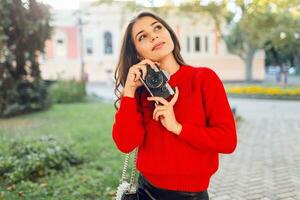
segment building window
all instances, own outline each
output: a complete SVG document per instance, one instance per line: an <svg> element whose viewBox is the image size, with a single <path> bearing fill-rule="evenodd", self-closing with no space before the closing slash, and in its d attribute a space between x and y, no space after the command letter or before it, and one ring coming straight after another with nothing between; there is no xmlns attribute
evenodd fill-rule
<svg viewBox="0 0 300 200"><path fill-rule="evenodd" d="M67 41L67 37L66 33L62 32L56 32L56 33L54 37L54 51L55 57L62 58L66 58L67 56L68 50Z"/></svg>
<svg viewBox="0 0 300 200"><path fill-rule="evenodd" d="M111 32L105 32L104 35L104 53L107 54L111 54L113 53L112 44L112 36Z"/></svg>
<svg viewBox="0 0 300 200"><path fill-rule="evenodd" d="M208 36L205 36L205 51L208 52L209 50L209 40Z"/></svg>
<svg viewBox="0 0 300 200"><path fill-rule="evenodd" d="M195 39L195 50L196 52L200 52L201 50L201 38L198 36L196 36Z"/></svg>
<svg viewBox="0 0 300 200"><path fill-rule="evenodd" d="M188 35L187 40L187 52L190 52L190 37Z"/></svg>
<svg viewBox="0 0 300 200"><path fill-rule="evenodd" d="M86 54L88 55L92 55L93 53L93 40L91 39L87 39L85 43L86 47Z"/></svg>

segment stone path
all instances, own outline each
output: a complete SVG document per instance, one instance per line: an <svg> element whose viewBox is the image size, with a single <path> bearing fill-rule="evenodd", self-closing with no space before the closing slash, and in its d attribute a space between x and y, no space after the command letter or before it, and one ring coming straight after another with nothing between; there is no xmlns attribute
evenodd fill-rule
<svg viewBox="0 0 300 200"><path fill-rule="evenodd" d="M238 126L238 146L233 154L220 154L220 167L216 174L212 176L211 182L208 190L211 200L250 200L254 199L267 200L300 200L300 102L294 101L265 100L245 99L233 99L229 99L231 106L237 107L237 113L245 119Z"/></svg>

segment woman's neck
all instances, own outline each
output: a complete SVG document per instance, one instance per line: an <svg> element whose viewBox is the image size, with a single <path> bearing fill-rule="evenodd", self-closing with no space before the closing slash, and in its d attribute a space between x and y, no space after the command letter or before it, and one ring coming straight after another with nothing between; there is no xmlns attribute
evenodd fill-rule
<svg viewBox="0 0 300 200"><path fill-rule="evenodd" d="M160 63L160 67L161 69L166 71L168 72L170 76L176 72L178 69L179 71L180 66L177 62L175 58L174 57L173 53L171 53L159 61L158 62Z"/></svg>

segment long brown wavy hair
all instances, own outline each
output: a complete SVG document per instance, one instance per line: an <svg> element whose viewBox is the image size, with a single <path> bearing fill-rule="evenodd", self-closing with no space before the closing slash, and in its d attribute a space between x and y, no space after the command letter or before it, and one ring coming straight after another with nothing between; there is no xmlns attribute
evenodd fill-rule
<svg viewBox="0 0 300 200"><path fill-rule="evenodd" d="M175 33L169 25L161 18L157 15L151 12L147 11L142 11L135 16L128 24L124 34L123 40L118 62L114 74L115 83L115 87L114 92L117 97L114 103L115 110L118 110L117 103L123 95L123 91L120 91L119 88L121 86L124 88L127 77L128 72L130 67L140 62L137 51L133 42L132 35L132 28L136 21L141 18L148 16L153 18L160 22L169 32L174 43L174 47L173 54L178 64L182 65L186 65L180 53L181 48L177 37ZM137 92L140 96L143 87L137 88Z"/></svg>

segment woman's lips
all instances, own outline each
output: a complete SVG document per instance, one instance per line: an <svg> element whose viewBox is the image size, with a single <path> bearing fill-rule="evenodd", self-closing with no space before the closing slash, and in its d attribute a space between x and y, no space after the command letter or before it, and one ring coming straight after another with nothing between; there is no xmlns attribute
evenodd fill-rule
<svg viewBox="0 0 300 200"><path fill-rule="evenodd" d="M161 42L157 44L152 48L152 51L159 49L164 45L164 42Z"/></svg>

